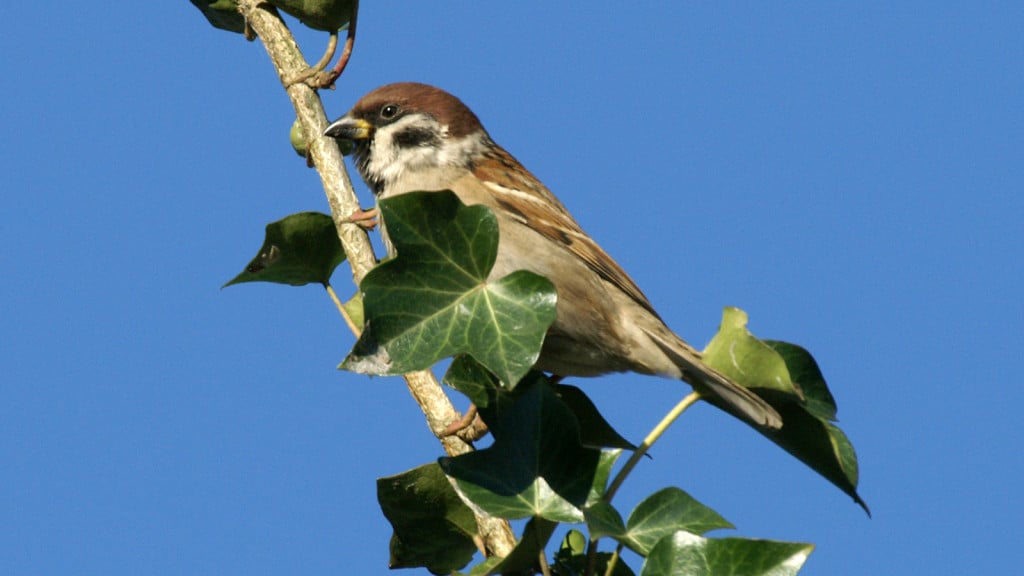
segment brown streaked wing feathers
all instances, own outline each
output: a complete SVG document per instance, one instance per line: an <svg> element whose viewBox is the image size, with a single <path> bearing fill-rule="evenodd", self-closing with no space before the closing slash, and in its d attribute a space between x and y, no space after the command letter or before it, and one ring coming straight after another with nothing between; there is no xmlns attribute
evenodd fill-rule
<svg viewBox="0 0 1024 576"><path fill-rule="evenodd" d="M479 179L490 184L497 203L520 218L531 228L564 247L582 260L601 277L616 286L656 317L660 318L643 292L621 267L595 242L585 233L560 201L513 157L495 144L497 152L487 154L473 165L473 173ZM510 197L509 189L522 193L533 202L513 201Z"/></svg>

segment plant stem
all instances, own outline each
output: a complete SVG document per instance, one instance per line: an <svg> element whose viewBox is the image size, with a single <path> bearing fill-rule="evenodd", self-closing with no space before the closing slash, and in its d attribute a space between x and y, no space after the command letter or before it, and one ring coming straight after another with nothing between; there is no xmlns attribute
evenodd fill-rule
<svg viewBox="0 0 1024 576"><path fill-rule="evenodd" d="M605 500L610 502L617 491L628 475L650 448L681 414L699 399L700 395L696 392L691 392L674 407L666 415L650 432L617 475L610 485L604 496Z"/></svg>
<svg viewBox="0 0 1024 576"><path fill-rule="evenodd" d="M291 101L303 131L309 141L309 154L321 178L339 237L353 272L353 280L357 286L365 274L376 265L376 258L365 230L348 217L361 209L336 141L322 135L328 124L322 103L316 91L305 83L288 83L288 79L295 77L309 67L292 35L276 10L263 0L238 0L238 8L250 29L260 38ZM407 386L426 417L429 428L437 437L459 415L431 371L421 371L404 375ZM477 525L490 553L505 557L515 547L515 538L507 521L476 515ZM445 451L450 457L473 451L472 446L455 435L439 439ZM350 29L349 54L355 30Z"/></svg>
<svg viewBox="0 0 1024 576"><path fill-rule="evenodd" d="M356 336L359 336L361 332L361 328L355 324L337 295L333 288L329 283L325 283L324 286L328 294L334 303L339 312L350 329Z"/></svg>
<svg viewBox="0 0 1024 576"><path fill-rule="evenodd" d="M681 414L699 399L700 395L694 391L687 395L664 416L645 438L611 483L602 498L609 503L627 477L651 447ZM592 576L596 570L597 550L597 540L592 540L588 543L586 576ZM610 561L606 576L610 576L622 548L621 543L616 549L615 554Z"/></svg>
<svg viewBox="0 0 1024 576"><path fill-rule="evenodd" d="M616 548L612 556L609 560L604 576L612 576L613 573L621 552L623 546L620 542Z"/></svg>

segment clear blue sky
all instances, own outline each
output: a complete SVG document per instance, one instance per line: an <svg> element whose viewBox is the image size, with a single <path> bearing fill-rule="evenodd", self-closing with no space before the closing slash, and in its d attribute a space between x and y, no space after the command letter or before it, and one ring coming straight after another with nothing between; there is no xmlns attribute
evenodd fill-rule
<svg viewBox="0 0 1024 576"><path fill-rule="evenodd" d="M787 3L785 7L664 2L631 13L622 2L365 2L355 56L337 90L322 93L330 116L340 115L365 91L390 81L417 80L443 86L474 107L493 136L558 193L584 227L634 276L672 327L700 347L714 334L723 305L744 307L756 335L801 343L815 354L839 402L841 423L861 456L861 493L875 513L872 520L836 489L761 437L705 405L694 409L659 444L616 499L625 509L655 489L676 484L719 511L746 536L816 542L804 575L1011 573L1024 565L1019 539L1024 468L1020 358L1024 340L1024 14L1020 3ZM259 248L264 224L296 211L328 210L317 177L288 147L292 111L261 45L210 27L194 7L183 0L125 5L6 2L0 42L0 184L4 205L0 236L0 563L4 574L384 574L390 530L375 502L375 479L433 460L441 453L400 379L369 379L334 370L353 340L321 289L251 284L219 290ZM678 383L621 374L581 383L621 433L638 440L686 388ZM319 58L326 35L302 32L306 55ZM341 293L353 291L345 268L334 279Z"/></svg>

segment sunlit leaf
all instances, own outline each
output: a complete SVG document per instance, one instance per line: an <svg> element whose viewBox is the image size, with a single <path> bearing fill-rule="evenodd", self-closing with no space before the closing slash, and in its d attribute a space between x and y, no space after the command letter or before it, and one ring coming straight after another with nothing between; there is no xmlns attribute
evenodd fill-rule
<svg viewBox="0 0 1024 576"><path fill-rule="evenodd" d="M700 535L712 530L735 527L713 510L702 504L680 488L670 487L661 490L647 497L634 509L626 523L626 533L622 542L641 555L647 555L655 544L665 536L681 530Z"/></svg>
<svg viewBox="0 0 1024 576"><path fill-rule="evenodd" d="M365 330L341 368L368 374L398 374L427 368L442 358L467 353L500 378L508 388L513 388L537 360L546 330L555 317L556 291L546 278L521 270L497 279L488 278L496 258L499 235L497 221L489 208L480 205L464 206L452 192L410 193L380 201L380 209L398 256L371 269L360 285L364 295Z"/></svg>
<svg viewBox="0 0 1024 576"><path fill-rule="evenodd" d="M678 531L661 539L650 552L641 571L641 576L708 576L731 575L758 576L791 576L797 574L814 548L811 544L744 539L740 538L709 539L684 531Z"/></svg>
<svg viewBox="0 0 1024 576"><path fill-rule="evenodd" d="M857 492L858 467L856 454L846 435L833 423L836 413L836 403L816 362L808 351L797 345L773 340L759 340L746 328L747 316L743 311L728 307L723 314L722 327L705 352L704 359L710 365L728 375L740 384L755 389L783 417L782 429L772 429L747 422L762 434L820 474L847 494L869 514L869 509ZM719 403L711 396L708 401L728 411L729 407ZM792 391L801 391L797 396Z"/></svg>

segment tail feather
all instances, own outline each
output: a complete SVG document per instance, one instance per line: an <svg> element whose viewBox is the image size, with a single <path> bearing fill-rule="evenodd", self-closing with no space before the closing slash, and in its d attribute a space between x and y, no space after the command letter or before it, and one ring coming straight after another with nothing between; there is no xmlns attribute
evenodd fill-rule
<svg viewBox="0 0 1024 576"><path fill-rule="evenodd" d="M674 338L675 342L666 342L665 336L645 331L669 358L680 368L684 380L690 383L699 392L709 396L707 399L725 411L759 426L775 429L781 428L783 423L781 417L776 410L763 399L752 391L734 382L726 376L706 365L700 360L700 353L690 347L677 337Z"/></svg>

